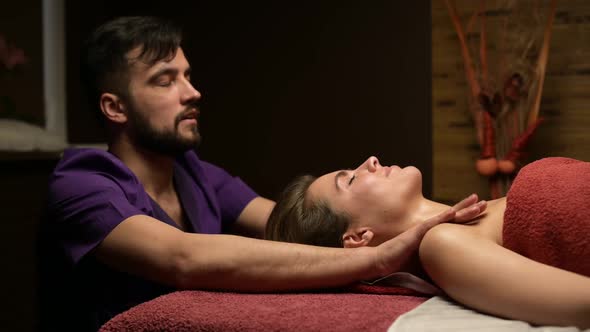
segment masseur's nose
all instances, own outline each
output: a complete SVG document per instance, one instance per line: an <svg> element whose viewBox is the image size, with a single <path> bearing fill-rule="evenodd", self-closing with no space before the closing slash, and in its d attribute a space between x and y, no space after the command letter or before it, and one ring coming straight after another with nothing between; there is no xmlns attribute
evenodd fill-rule
<svg viewBox="0 0 590 332"><path fill-rule="evenodd" d="M182 102L183 104L187 104L196 102L201 99L201 93L193 86L189 80L185 80L184 83L181 88L182 90L181 94Z"/></svg>
<svg viewBox="0 0 590 332"><path fill-rule="evenodd" d="M370 172L374 172L381 166L377 157L373 156L371 156L362 164L357 168L357 170L361 170L365 169L369 171Z"/></svg>

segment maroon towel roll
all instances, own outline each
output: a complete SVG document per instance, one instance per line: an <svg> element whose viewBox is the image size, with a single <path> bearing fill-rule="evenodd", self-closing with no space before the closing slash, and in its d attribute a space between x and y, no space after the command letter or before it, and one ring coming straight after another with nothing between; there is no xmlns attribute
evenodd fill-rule
<svg viewBox="0 0 590 332"><path fill-rule="evenodd" d="M519 173L508 194L503 229L503 245L507 248L539 262L584 275L590 276L590 163L567 158L545 158L527 165Z"/></svg>

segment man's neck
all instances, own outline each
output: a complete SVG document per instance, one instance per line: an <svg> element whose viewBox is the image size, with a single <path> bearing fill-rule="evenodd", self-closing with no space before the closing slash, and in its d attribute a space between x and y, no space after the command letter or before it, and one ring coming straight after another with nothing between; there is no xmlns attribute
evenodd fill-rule
<svg viewBox="0 0 590 332"><path fill-rule="evenodd" d="M144 187L147 193L155 199L163 195L170 194L174 192L173 178L174 158L149 151L135 146L127 140L121 140L117 142L109 145L109 151L119 158L137 177Z"/></svg>

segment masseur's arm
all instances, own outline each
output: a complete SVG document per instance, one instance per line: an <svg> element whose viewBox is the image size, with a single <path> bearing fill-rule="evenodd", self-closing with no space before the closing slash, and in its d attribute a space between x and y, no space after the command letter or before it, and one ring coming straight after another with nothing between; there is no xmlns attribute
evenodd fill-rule
<svg viewBox="0 0 590 332"><path fill-rule="evenodd" d="M427 221L397 237L378 246L349 249L326 248L261 240L231 235L211 235L186 233L145 215L132 216L121 223L110 233L96 249L94 253L102 262L116 269L180 288L188 289L195 288L252 291L260 291L315 288L345 285L360 280L373 279L395 272L416 249L427 230L439 223L452 220L455 216L455 209L450 210ZM479 207L472 206L477 200L477 196L472 196L456 206L463 217L473 217L481 212Z"/></svg>
<svg viewBox="0 0 590 332"><path fill-rule="evenodd" d="M420 246L420 257L424 268L436 283L450 296L461 303L484 312L513 319L524 320L535 324L568 326L573 325L582 328L590 328L590 278L536 262L507 249L490 240L466 231L459 225L444 224L436 227L428 232Z"/></svg>

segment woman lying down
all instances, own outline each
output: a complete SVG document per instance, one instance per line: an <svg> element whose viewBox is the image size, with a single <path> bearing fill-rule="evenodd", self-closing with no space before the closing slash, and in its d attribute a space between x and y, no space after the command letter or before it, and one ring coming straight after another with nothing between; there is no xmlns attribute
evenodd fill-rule
<svg viewBox="0 0 590 332"><path fill-rule="evenodd" d="M441 224L430 230L421 243L418 254L409 260L404 270L431 280L450 297L466 306L497 316L543 325L572 326L590 329L590 163L564 158L546 158L524 167L515 180L507 197L489 201L487 211L468 224ZM337 247L375 246L400 234L419 222L447 210L449 206L423 198L421 172L414 167L381 166L376 157L371 157L356 169L336 171L319 177L305 176L298 178L285 189L270 217L266 231L266 238L273 240Z"/></svg>

